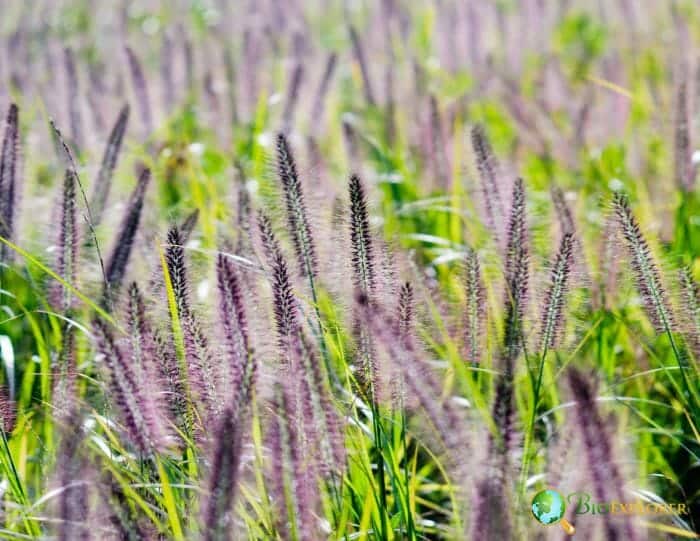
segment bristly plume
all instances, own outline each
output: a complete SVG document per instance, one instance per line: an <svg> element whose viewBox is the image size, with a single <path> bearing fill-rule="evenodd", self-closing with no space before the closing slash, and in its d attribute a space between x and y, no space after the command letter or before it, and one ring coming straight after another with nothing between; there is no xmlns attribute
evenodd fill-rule
<svg viewBox="0 0 700 541"><path fill-rule="evenodd" d="M306 341L302 333L297 304L293 291L286 261L279 245L272 231L269 219L261 213L258 220L262 242L271 273L274 310L279 346L281 368L295 374L294 379L298 381L301 394L299 400L304 411L305 438L313 443L313 453L318 454L321 473L328 474L338 470L344 462L340 432L330 400L330 392L327 386L327 377L313 350Z"/></svg>
<svg viewBox="0 0 700 541"><path fill-rule="evenodd" d="M64 48L64 63L66 78L66 92L68 100L67 104L69 115L72 141L77 152L83 151L83 138L82 117L80 107L80 93L78 77L73 50L69 47Z"/></svg>
<svg viewBox="0 0 700 541"><path fill-rule="evenodd" d="M128 435L134 445L140 452L149 453L156 449L162 449L166 441L164 430L157 405L153 396L148 392L147 379L142 366L136 365L126 359L121 347L115 340L111 330L103 321L96 319L93 323L93 328L97 338L98 351L103 355L111 376L111 388L114 399L121 412L123 421Z"/></svg>
<svg viewBox="0 0 700 541"><path fill-rule="evenodd" d="M481 125L477 125L472 128L471 135L472 146L476 157L476 163L481 182L482 195L485 207L487 224L497 242L501 237L498 227L505 215L503 202L500 193L500 173L499 165L488 138L484 129Z"/></svg>
<svg viewBox="0 0 700 541"><path fill-rule="evenodd" d="M0 429L8 435L14 428L16 420L16 407L14 401L9 397L8 389L4 386L0 386Z"/></svg>
<svg viewBox="0 0 700 541"><path fill-rule="evenodd" d="M351 175L349 183L350 215L350 227L353 273L353 279L357 295L365 296L369 302L374 302L375 284L375 268L367 207L366 197L362 183L357 175ZM377 398L379 380L377 366L377 359L372 337L363 318L355 314L353 333L357 347L357 356L359 360L360 371L357 375L362 390L368 394L368 398L373 401Z"/></svg>
<svg viewBox="0 0 700 541"><path fill-rule="evenodd" d="M417 400L442 440L446 451L452 452L457 449L464 450L468 447L468 441L463 437L464 433L455 428L464 425L459 411L449 399L435 400L442 395L442 387L421 357L412 340L403 339L399 331L400 325L396 317L377 304L371 304L365 296L360 295L355 298L358 312L366 323L369 330L394 361L398 363L410 392Z"/></svg>
<svg viewBox="0 0 700 541"><path fill-rule="evenodd" d="M140 368L143 374L147 391L153 398L160 410L160 401L158 397L161 391L158 384L160 380L160 371L157 346L153 328L147 316L144 298L136 282L132 282L129 286L126 304L126 319L130 336L131 357L133 365Z"/></svg>
<svg viewBox="0 0 700 541"><path fill-rule="evenodd" d="M364 295L371 296L375 289L375 268L371 235L369 227L369 221L365 191L359 176L352 174L349 183L350 215L350 232L351 238L352 260L354 271L354 280L357 290Z"/></svg>
<svg viewBox="0 0 700 541"><path fill-rule="evenodd" d="M564 324L564 308L572 266L574 239L573 233L567 232L562 237L558 251L550 273L550 283L546 293L541 316L540 343L539 351L543 351L554 348L557 344Z"/></svg>
<svg viewBox="0 0 700 541"><path fill-rule="evenodd" d="M301 440L297 427L298 415L295 398L288 389L289 382L279 382L274 385L273 406L273 425L269 431L269 446L271 453L271 494L278 513L276 524L277 532L284 541L300 540L305 541L313 541L317 534L314 517L315 507L315 484L302 466L300 454Z"/></svg>
<svg viewBox="0 0 700 541"><path fill-rule="evenodd" d="M700 363L700 288L697 283L693 278L690 268L684 267L680 272L680 282L681 284L685 318L687 325L686 333L696 361Z"/></svg>
<svg viewBox="0 0 700 541"><path fill-rule="evenodd" d="M286 100L282 117L282 127L283 132L288 133L293 124L294 115L298 101L300 88L304 77L304 66L302 62L298 62L294 68L288 86Z"/></svg>
<svg viewBox="0 0 700 541"><path fill-rule="evenodd" d="M687 84L684 79L679 85L676 94L676 114L674 127L675 131L674 136L674 155L675 177L679 189L685 192L691 192L694 181L691 159L691 143L688 105Z"/></svg>
<svg viewBox="0 0 700 541"><path fill-rule="evenodd" d="M80 192L84 205L85 210L83 217L89 231L91 244L94 248L99 262L105 288L107 283L107 279L100 247L97 238L94 227L89 204L78 172L78 168L73 153L64 138L54 121L51 118L49 122L51 128L53 137L59 157L72 172L75 178L76 185Z"/></svg>
<svg viewBox="0 0 700 541"><path fill-rule="evenodd" d="M84 443L84 438L82 426L83 422L79 409L74 407L70 413L66 416L57 459L57 474L60 491L58 498L59 521L57 541L89 541L91 537L87 521L89 513L88 490L86 476L85 460L81 453Z"/></svg>
<svg viewBox="0 0 700 541"><path fill-rule="evenodd" d="M125 51L133 86L134 94L136 98L139 108L144 131L144 137L148 138L153 130L153 125L151 105L147 84L140 61L130 47L126 46Z"/></svg>
<svg viewBox="0 0 700 541"><path fill-rule="evenodd" d="M166 111L172 111L175 103L175 96L174 92L175 84L172 70L174 62L173 57L173 43L168 31L162 33L162 40L160 54L160 67L161 87L163 91L163 109Z"/></svg>
<svg viewBox="0 0 700 541"><path fill-rule="evenodd" d="M249 343L248 325L245 312L240 279L232 261L223 254L219 254L216 267L219 296L219 315L223 329L230 365L230 391L233 395L231 402L234 414L238 415L243 406L249 402L255 374L255 362Z"/></svg>
<svg viewBox="0 0 700 541"><path fill-rule="evenodd" d="M151 176L150 169L144 168L140 175L136 186L132 193L113 249L106 266L106 274L107 284L103 299L107 306L116 299L124 277L140 221L146 192Z"/></svg>
<svg viewBox="0 0 700 541"><path fill-rule="evenodd" d="M246 185L246 177L245 172L241 163L237 162L235 165L237 180L236 185L237 201L236 227L238 234L236 241L235 248L237 254L246 256L251 254L253 250L252 245L252 234L251 199L250 194Z"/></svg>
<svg viewBox="0 0 700 541"><path fill-rule="evenodd" d="M674 328L674 319L667 301L658 269L652 257L650 249L629 206L629 201L626 195L618 192L614 196L613 203L619 227L626 242L626 246L637 288L642 298L647 315L658 333L670 331Z"/></svg>
<svg viewBox="0 0 700 541"><path fill-rule="evenodd" d="M310 128L313 135L317 133L323 125L323 114L325 107L325 99L330 88L337 62L337 53L331 52L328 57L321 81L318 87L313 103L311 111L311 118L315 120Z"/></svg>
<svg viewBox="0 0 700 541"><path fill-rule="evenodd" d="M101 222L103 212L109 196L114 172L127 126L130 108L126 103L121 110L109 136L103 155L101 164L95 184L90 204L92 215L93 224L96 225Z"/></svg>
<svg viewBox="0 0 700 541"><path fill-rule="evenodd" d="M347 156L347 160L349 164L358 164L360 161L360 148L357 134L353 123L347 118L342 118L342 126L343 138L345 145Z"/></svg>
<svg viewBox="0 0 700 541"><path fill-rule="evenodd" d="M484 288L481 273L480 263L476 251L468 247L464 260L464 282L466 299L464 328L464 354L467 361L476 364L480 363L481 359L483 329L487 318Z"/></svg>
<svg viewBox="0 0 700 541"><path fill-rule="evenodd" d="M177 314L182 329L187 370L186 374L193 397L203 405L210 416L219 415L224 406L218 394L221 388L221 378L212 361L207 339L190 306L189 295L189 285L182 237L177 227L173 227L168 231L165 258L176 304Z"/></svg>
<svg viewBox="0 0 700 541"><path fill-rule="evenodd" d="M185 314L189 313L189 287L187 279L183 241L178 227L172 227L167 234L167 244L165 252L165 257L169 276L172 286L178 312L178 316L182 318Z"/></svg>
<svg viewBox="0 0 700 541"><path fill-rule="evenodd" d="M74 406L77 389L77 375L75 327L65 322L62 331L62 347L57 362L56 377L54 381L53 398L53 405L57 413L58 419L66 419Z"/></svg>
<svg viewBox="0 0 700 541"><path fill-rule="evenodd" d="M586 460L591 477L593 490L598 501L623 501L623 480L614 457L612 446L608 432L598 409L593 388L585 376L572 367L567 374L569 386L576 402L575 413L577 422L572 424L578 427L581 432L585 450ZM607 540L626 540L635 541L637 537L629 516L622 517L621 521L614 521L607 513L603 517Z"/></svg>
<svg viewBox="0 0 700 541"><path fill-rule="evenodd" d="M300 381L300 393L299 402L302 409L302 424L304 429L305 451L316 464L316 468L324 477L338 481L336 473L343 469L345 458L345 451L342 428L331 399L331 393L328 383L328 377L313 348L301 331L293 340L291 344L293 367L297 373L294 377Z"/></svg>
<svg viewBox="0 0 700 541"><path fill-rule="evenodd" d="M301 183L297 173L295 161L286 137L279 133L276 142L279 179L283 188L286 204L288 226L298 260L301 274L313 278L317 272L317 265L316 254L306 209Z"/></svg>
<svg viewBox="0 0 700 541"><path fill-rule="evenodd" d="M526 215L526 208L524 184L522 178L517 178L514 185L510 215L507 232L507 239L505 269L506 284L504 345L505 353L509 363L513 363L519 354L522 340L522 326L528 294L529 276L529 254Z"/></svg>
<svg viewBox="0 0 700 541"><path fill-rule="evenodd" d="M234 539L232 523L232 509L238 483L242 446L242 436L240 426L240 417L234 409L225 409L221 415L218 426L214 431L212 440L215 444L207 485L208 494L203 509L202 522L204 529L202 540L207 541L222 541Z"/></svg>
<svg viewBox="0 0 700 541"><path fill-rule="evenodd" d="M572 211L567 201L563 190L554 183L550 190L550 194L559 223L561 234L572 233L574 237L573 252L574 268L577 274L579 274L585 285L592 284L591 273L586 260L584 246L579 235L577 235L577 229Z"/></svg>
<svg viewBox="0 0 700 541"><path fill-rule="evenodd" d="M68 169L65 173L61 199L60 214L61 214L59 234L57 241L57 251L56 272L60 277L71 285L75 285L77 276L77 266L78 236L76 214L76 182L75 171ZM53 294L53 301L56 306L60 306L64 310L68 310L72 302L70 290L59 283L54 285Z"/></svg>
<svg viewBox="0 0 700 541"><path fill-rule="evenodd" d="M261 213L259 216L258 223L265 253L271 273L275 319L280 348L283 352L288 350L291 338L298 333L300 323L297 308L297 302L294 296L287 263L277 240L274 235L269 218Z"/></svg>
<svg viewBox="0 0 700 541"><path fill-rule="evenodd" d="M351 25L349 25L348 29L355 59L359 66L363 82L363 88L367 105L371 107L375 106L376 103L370 77L369 69L360 38L355 28Z"/></svg>
<svg viewBox="0 0 700 541"><path fill-rule="evenodd" d="M153 329L153 341L155 349L155 357L158 363L159 378L163 383L167 405L167 412L181 431L186 434L191 432L192 424L191 412L188 408L188 391L185 380L179 365L175 346L172 336L167 336L157 329Z"/></svg>
<svg viewBox="0 0 700 541"><path fill-rule="evenodd" d="M402 341L409 340L413 331L414 309L414 294L412 284L409 282L404 282L401 286L399 293L398 310L398 329Z"/></svg>
<svg viewBox="0 0 700 541"><path fill-rule="evenodd" d="M446 148L447 144L445 137L441 115L438 101L435 95L431 94L429 98L430 130L430 157L433 168L433 174L436 186L440 189L449 191L450 171L450 167Z"/></svg>
<svg viewBox="0 0 700 541"><path fill-rule="evenodd" d="M516 435L515 425L514 380L514 365L521 351L523 338L523 321L528 292L529 274L529 252L528 248L524 185L521 178L517 178L514 185L510 215L507 232L506 258L505 269L506 287L504 333L504 340L501 358L500 374L496 377L492 410L492 416L498 432L489 438L489 455L493 463L494 475L504 482L508 479L510 456Z"/></svg>
<svg viewBox="0 0 700 541"><path fill-rule="evenodd" d="M189 239L197 224L199 217L199 209L195 209L195 210L189 213L179 227L179 230L181 234L182 241L186 243Z"/></svg>
<svg viewBox="0 0 700 541"><path fill-rule="evenodd" d="M550 193L556 214L563 234L568 233L575 233L576 229L572 213L566 201L564 193L560 187L554 184L553 184L550 190Z"/></svg>
<svg viewBox="0 0 700 541"><path fill-rule="evenodd" d="M398 339L401 345L408 348L412 347L413 341L414 309L414 293L412 284L407 281L402 284L399 291L397 311L397 329ZM404 373L400 363L395 363L391 370L391 394L392 406L394 409L403 410L405 402L406 388Z"/></svg>
<svg viewBox="0 0 700 541"><path fill-rule="evenodd" d="M474 490L470 524L470 539L512 539L512 522L508 505L504 503L508 496L501 481L491 477L484 477L475 484Z"/></svg>
<svg viewBox="0 0 700 541"><path fill-rule="evenodd" d="M13 102L9 107L6 119L5 131L0 159L0 236L6 239L13 240L15 209L19 164L18 154L19 150L19 138L18 107ZM4 243L0 249L0 261L6 261L10 258L12 253Z"/></svg>
<svg viewBox="0 0 700 541"><path fill-rule="evenodd" d="M227 91L230 119L230 125L237 125L239 117L238 106L237 84L236 73L236 68L232 53L230 48L226 47L223 54L224 58L224 64L227 86Z"/></svg>

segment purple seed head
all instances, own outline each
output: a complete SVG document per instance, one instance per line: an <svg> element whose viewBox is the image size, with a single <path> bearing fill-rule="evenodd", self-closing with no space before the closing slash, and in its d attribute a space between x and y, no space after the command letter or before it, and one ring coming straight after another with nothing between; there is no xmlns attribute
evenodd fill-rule
<svg viewBox="0 0 700 541"><path fill-rule="evenodd" d="M529 272L529 254L527 232L524 183L519 177L514 184L511 208L507 231L507 237L505 271L506 284L504 345L506 362L510 364L514 362L518 355L522 344L522 328L528 294ZM510 371L513 367L506 367L506 371Z"/></svg>
<svg viewBox="0 0 700 541"><path fill-rule="evenodd" d="M92 324L97 340L97 349L103 356L111 377L111 392L114 400L121 414L126 432L134 446L141 452L149 453L157 449L162 449L167 442L162 419L159 415L159 410L156 398L152 393L143 367L128 360L121 347L115 340L111 330L103 321L95 319Z"/></svg>
<svg viewBox="0 0 700 541"><path fill-rule="evenodd" d="M349 183L350 215L350 233L355 287L360 291L368 296L374 293L376 286L372 240L369 225L369 221L365 191L359 176L351 175Z"/></svg>
<svg viewBox="0 0 700 541"><path fill-rule="evenodd" d="M317 134L323 123L323 116L325 103L325 99L328 94L333 78L337 62L337 53L331 52L327 59L325 68L314 99L311 111L311 117L314 121L311 127L312 134Z"/></svg>
<svg viewBox="0 0 700 541"><path fill-rule="evenodd" d="M376 101L374 97L374 93L370 76L369 67L366 60L362 42L354 26L349 25L348 29L355 59L359 66L362 78L365 97L368 106L373 108L376 104Z"/></svg>
<svg viewBox="0 0 700 541"><path fill-rule="evenodd" d="M414 294L412 284L409 282L404 282L401 286L399 293L398 310L398 327L399 333L403 340L410 340L413 331L414 309Z"/></svg>
<svg viewBox="0 0 700 541"><path fill-rule="evenodd" d="M178 316L182 317L189 312L189 287L186 268L184 250L184 246L181 234L177 227L173 227L168 231L167 238L167 244L165 252L165 259L177 306Z"/></svg>
<svg viewBox="0 0 700 541"><path fill-rule="evenodd" d="M680 272L680 281L682 292L682 298L686 323L686 333L691 347L696 359L700 359L700 287L693 277L691 269L686 266Z"/></svg>
<svg viewBox="0 0 700 541"><path fill-rule="evenodd" d="M549 286L546 293L541 315L540 340L540 352L557 346L564 324L566 295L568 291L570 277L573 261L574 235L570 232L563 235L556 257L551 269Z"/></svg>
<svg viewBox="0 0 700 541"><path fill-rule="evenodd" d="M304 76L304 66L302 62L298 62L294 67L292 72L287 91L286 101L282 117L283 132L287 134L292 127L294 116L299 97L300 88L302 84Z"/></svg>
<svg viewBox="0 0 700 541"><path fill-rule="evenodd" d="M216 541L232 539L232 509L238 483L242 449L242 436L240 424L240 419L233 410L227 409L222 412L218 425L215 429L212 440L215 444L207 486L207 494L202 515L204 530L202 539L206 541Z"/></svg>
<svg viewBox="0 0 700 541"><path fill-rule="evenodd" d="M96 181L90 204L93 222L94 226L98 224L102 221L102 215L110 193L113 176L126 130L130 111L129 105L125 104L120 111L116 121L109 136L103 155L101 164Z"/></svg>
<svg viewBox="0 0 700 541"><path fill-rule="evenodd" d="M497 241L501 238L498 226L505 215L503 202L500 193L500 167L483 126L477 125L472 128L471 135L472 146L476 159L476 163L481 183L481 188L487 224L492 234Z"/></svg>
<svg viewBox="0 0 700 541"><path fill-rule="evenodd" d="M0 159L0 234L3 238L11 240L13 236L16 196L18 187L19 151L19 138L18 107L13 102L9 107L6 119L5 130ZM0 260L5 261L9 259L12 252L4 243L0 249Z"/></svg>
<svg viewBox="0 0 700 541"><path fill-rule="evenodd" d="M272 231L270 220L264 215L260 213L258 223L264 249L270 268L273 293L273 300L276 328L281 350L285 351L289 346L289 339L297 333L299 328L299 323L296 298L294 297L292 285L287 263L280 246Z"/></svg>
<svg viewBox="0 0 700 541"><path fill-rule="evenodd" d="M658 333L669 332L674 328L674 318L669 306L659 272L648 245L630 208L627 196L619 192L614 195L613 204L619 228L624 239L637 288L642 298L647 316L650 320Z"/></svg>
<svg viewBox="0 0 700 541"><path fill-rule="evenodd" d="M691 159L691 137L688 107L687 84L685 80L679 84L676 95L676 113L674 129L674 156L675 176L678 187L684 192L691 192L694 181L693 169Z"/></svg>
<svg viewBox="0 0 700 541"><path fill-rule="evenodd" d="M69 47L64 48L64 64L66 76L66 92L68 99L67 107L69 114L72 141L78 152L83 148L83 138L82 117L80 107L80 90L78 77L73 50Z"/></svg>
<svg viewBox="0 0 700 541"><path fill-rule="evenodd" d="M153 123L151 105L147 82L139 59L130 47L126 46L125 50L127 62L132 82L135 97L138 105L144 132L144 138L148 138L153 131Z"/></svg>
<svg viewBox="0 0 700 541"><path fill-rule="evenodd" d="M622 500L624 493L624 483L614 456L612 443L607 429L599 412L593 387L587 378L577 370L571 367L567 374L568 383L573 396L576 402L575 412L576 420L575 426L580 430L584 446L586 461L594 493L599 501L605 501ZM628 539L634 541L637 537L629 517L621 521L613 521L609 515L603 515L604 525L607 539Z"/></svg>
<svg viewBox="0 0 700 541"><path fill-rule="evenodd" d="M0 428L7 436L14 429L16 418L16 406L14 402L10 397L7 387L3 386L0 386Z"/></svg>
<svg viewBox="0 0 700 541"><path fill-rule="evenodd" d="M125 275L140 222L146 191L150 180L151 174L149 169L144 168L132 193L124 215L116 241L107 263L105 271L107 282L107 288L104 299L115 300Z"/></svg>
<svg viewBox="0 0 700 541"><path fill-rule="evenodd" d="M255 361L249 343L248 326L244 306L241 282L232 261L222 254L217 257L217 283L219 295L219 314L230 363L230 388L233 395L232 400L234 411L238 412L243 406L249 402L255 371Z"/></svg>
<svg viewBox="0 0 700 541"><path fill-rule="evenodd" d="M317 265L316 252L312 236L301 184L292 151L284 134L279 133L276 141L278 172L279 179L283 189L286 205L288 228L299 263L301 275L313 277L317 274Z"/></svg>
<svg viewBox="0 0 700 541"><path fill-rule="evenodd" d="M197 224L199 217L199 209L195 209L187 215L182 223L178 228L180 232L183 242L186 243L189 239Z"/></svg>
<svg viewBox="0 0 700 541"><path fill-rule="evenodd" d="M68 169L65 173L61 197L60 213L61 217L60 227L57 242L57 253L56 270L57 274L70 284L75 285L77 276L78 236L76 213L76 176L74 170ZM61 284L56 284L53 293L53 302L64 310L68 310L72 303L72 295L70 290Z"/></svg>
<svg viewBox="0 0 700 541"><path fill-rule="evenodd" d="M483 327L487 318L485 296L479 260L476 251L469 248L464 259L464 281L466 298L464 330L464 352L466 360L477 365L481 360Z"/></svg>

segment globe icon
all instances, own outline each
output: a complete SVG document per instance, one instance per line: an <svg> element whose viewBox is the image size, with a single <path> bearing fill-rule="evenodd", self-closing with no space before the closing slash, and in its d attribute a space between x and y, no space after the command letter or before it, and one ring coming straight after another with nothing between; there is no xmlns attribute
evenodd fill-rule
<svg viewBox="0 0 700 541"><path fill-rule="evenodd" d="M555 490L548 489L539 492L535 495L532 501L532 512L535 518L543 524L548 525L555 524L561 520L565 513L566 509L563 497Z"/></svg>

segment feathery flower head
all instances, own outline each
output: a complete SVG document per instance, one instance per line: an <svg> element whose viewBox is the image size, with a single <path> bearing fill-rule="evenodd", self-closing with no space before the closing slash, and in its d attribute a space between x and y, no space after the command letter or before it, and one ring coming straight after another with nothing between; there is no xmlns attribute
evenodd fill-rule
<svg viewBox="0 0 700 541"><path fill-rule="evenodd" d="M108 291L105 291L105 298L115 299L124 277L140 222L147 187L150 181L151 174L149 169L144 168L139 177L137 184L132 193L113 249L106 266L105 271Z"/></svg>
<svg viewBox="0 0 700 541"><path fill-rule="evenodd" d="M76 215L76 175L74 170L68 168L65 173L61 199L59 236L57 241L58 245L56 267L57 274L70 284L75 285L77 274L78 235ZM55 284L53 302L65 310L69 309L71 305L71 292L61 284Z"/></svg>
<svg viewBox="0 0 700 541"><path fill-rule="evenodd" d="M573 259L574 237L572 232L567 232L563 236L553 265L551 269L550 283L546 293L541 316L540 343L540 351L556 347L564 324L564 306L568 289Z"/></svg>
<svg viewBox="0 0 700 541"><path fill-rule="evenodd" d="M207 485L208 493L203 509L203 524L204 528L203 541L221 541L234 538L231 524L233 503L237 489L242 448L242 436L240 424L240 417L231 409L225 409L222 414L212 440L215 444Z"/></svg>
<svg viewBox="0 0 700 541"><path fill-rule="evenodd" d="M9 107L6 118L5 129L0 158L0 236L6 239L13 239L14 220L19 164L19 136L18 107L13 102ZM7 246L3 244L0 248L0 260L6 261L11 256L11 252Z"/></svg>
<svg viewBox="0 0 700 541"><path fill-rule="evenodd" d="M300 325L297 309L297 302L293 292L292 284L286 260L279 244L272 230L269 218L261 213L258 222L265 253L271 268L275 321L281 348L283 351L289 347L288 340L297 333Z"/></svg>
<svg viewBox="0 0 700 541"><path fill-rule="evenodd" d="M155 398L149 391L144 370L142 366L135 365L127 360L120 345L115 340L111 330L102 320L94 319L93 328L97 337L97 349L103 355L111 376L111 388L114 399L122 414L124 425L132 442L141 452L148 453L156 449L162 449L166 443L165 431L159 413L159 409Z"/></svg>
<svg viewBox="0 0 700 541"><path fill-rule="evenodd" d="M255 373L255 360L252 354L249 343L248 326L245 312L240 280L232 261L222 254L218 255L216 268L219 297L219 314L229 357L230 367L230 383L233 396L232 402L234 411L237 415L243 405L249 401Z"/></svg>
<svg viewBox="0 0 700 541"><path fill-rule="evenodd" d="M501 196L500 187L500 170L498 162L483 126L476 124L471 131L471 138L472 146L476 159L476 163L481 182L481 187L486 216L487 224L496 240L500 240L500 233L498 226L505 215L504 206Z"/></svg>
<svg viewBox="0 0 700 541"><path fill-rule="evenodd" d="M144 133L144 137L149 137L153 130L153 124L151 106L147 82L140 61L132 49L126 45L125 50L128 66L132 81L134 93L138 106L139 106Z"/></svg>
<svg viewBox="0 0 700 541"><path fill-rule="evenodd" d="M359 176L353 174L350 178L349 185L350 213L350 226L352 258L355 285L360 291L367 295L373 294L375 289L375 277L372 241L369 225L369 221L365 191Z"/></svg>
<svg viewBox="0 0 700 541"><path fill-rule="evenodd" d="M118 117L110 134L106 145L90 203L91 212L94 226L98 224L102 221L102 215L109 196L114 172L126 130L130 111L129 105L125 104L120 111Z"/></svg>
<svg viewBox="0 0 700 541"><path fill-rule="evenodd" d="M476 251L468 247L464 262L464 281L466 298L464 344L466 360L477 365L481 360L483 328L487 317L486 311L485 296L479 260Z"/></svg>
<svg viewBox="0 0 700 541"><path fill-rule="evenodd" d="M613 447L607 429L599 412L593 387L589 381L581 372L574 368L570 368L567 373L568 384L576 402L575 413L577 422L575 424L581 432L585 450L586 460L591 478L593 490L599 501L622 500L624 485L623 480L613 453ZM604 525L607 539L624 539L632 541L638 539L628 515L623 517L622 521L613 521L610 515L603 515Z"/></svg>
<svg viewBox="0 0 700 541"><path fill-rule="evenodd" d="M524 184L522 178L517 178L514 184L511 208L507 231L506 261L505 266L506 290L506 309L504 345L508 363L512 363L519 354L522 340L522 328L528 294L529 276L529 254L526 216Z"/></svg>
<svg viewBox="0 0 700 541"><path fill-rule="evenodd" d="M14 429L16 418L16 406L14 402L10 397L7 388L4 386L0 386L0 429L8 435Z"/></svg>
<svg viewBox="0 0 700 541"><path fill-rule="evenodd" d="M181 318L189 312L189 289L185 259L183 239L179 230L177 227L173 227L168 230L167 237L165 255L165 259L177 306L178 314Z"/></svg>
<svg viewBox="0 0 700 541"><path fill-rule="evenodd" d="M295 161L287 139L283 133L277 135L276 143L279 180L282 186L286 203L286 212L289 231L298 260L301 275L314 277L317 273L317 265L316 252L312 236L301 184L297 171Z"/></svg>
<svg viewBox="0 0 700 541"><path fill-rule="evenodd" d="M628 197L617 191L614 196L613 203L619 227L624 238L637 288L642 298L646 313L658 333L669 331L674 327L674 319L669 306L661 280L660 274L651 254L649 247L630 208Z"/></svg>

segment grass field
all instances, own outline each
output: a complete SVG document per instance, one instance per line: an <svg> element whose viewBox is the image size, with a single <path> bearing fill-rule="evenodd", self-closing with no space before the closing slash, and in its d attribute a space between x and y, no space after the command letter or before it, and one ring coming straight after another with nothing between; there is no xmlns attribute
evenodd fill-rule
<svg viewBox="0 0 700 541"><path fill-rule="evenodd" d="M0 22L0 106L7 116L0 137L0 539L349 540L655 540L699 538L700 524L700 207L697 172L700 161L700 7L694 2L499 0L486 1L150 0L6 0Z"/></svg>

